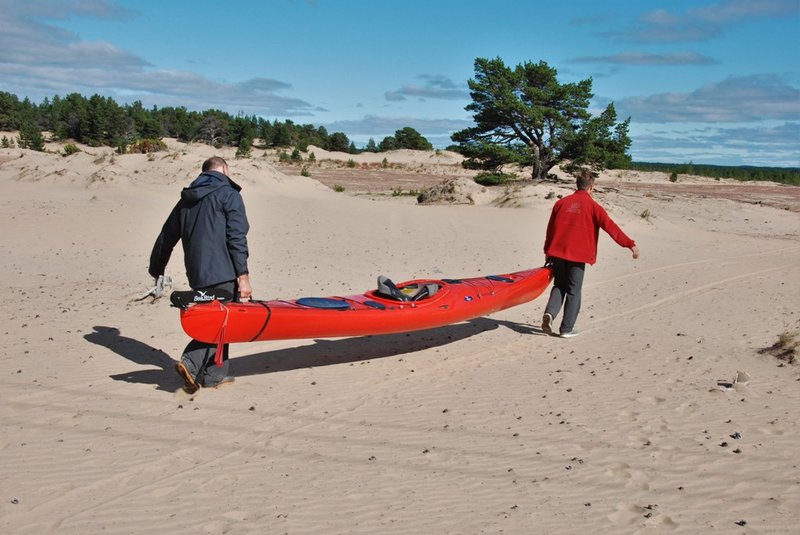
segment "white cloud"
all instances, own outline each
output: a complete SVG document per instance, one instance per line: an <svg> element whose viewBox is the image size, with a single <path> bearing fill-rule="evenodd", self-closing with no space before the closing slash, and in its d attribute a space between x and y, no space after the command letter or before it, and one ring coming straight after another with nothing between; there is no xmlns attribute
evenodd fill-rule
<svg viewBox="0 0 800 535"><path fill-rule="evenodd" d="M800 90L787 84L777 75L754 75L750 76L732 76L720 82L702 87L690 93L665 93L647 96L623 98L615 103L621 116L631 116L633 122L645 123L694 122L736 122L759 121L767 119L796 120L800 119Z"/></svg>
<svg viewBox="0 0 800 535"><path fill-rule="evenodd" d="M121 11L115 14L105 2L55 2L49 6L53 13L46 12L41 2L12 3L7 0L0 0L0 63L39 66L45 65L54 66L59 65L77 69L93 67L111 69L141 69L147 62L106 42L91 42L81 41L77 35L53 25L40 22L38 17L65 18L71 14L94 14L93 6L97 7L96 13L102 13L105 18L122 17L126 12Z"/></svg>
<svg viewBox="0 0 800 535"><path fill-rule="evenodd" d="M640 129L632 134L632 156L635 161L656 161L670 163L683 163L692 162L722 165L751 165L785 167L800 167L800 122L787 122L782 124L768 125L738 125L729 128L705 127L684 127L671 130L658 129L654 130Z"/></svg>
<svg viewBox="0 0 800 535"><path fill-rule="evenodd" d="M761 18L774 18L794 15L800 12L800 3L795 0L726 0L716 4L688 10L684 13L675 13L662 9L651 11L641 16L636 26L623 32L614 32L606 34L622 41L649 42L661 42L668 43L706 41L721 35L727 26L744 21L750 21Z"/></svg>
<svg viewBox="0 0 800 535"><path fill-rule="evenodd" d="M718 4L692 9L687 12L687 18L693 18L715 24L723 24L763 17L779 17L791 15L800 12L800 4L795 0L728 0Z"/></svg>
<svg viewBox="0 0 800 535"><path fill-rule="evenodd" d="M633 65L707 65L719 63L715 60L705 55L690 52L684 53L678 53L658 54L635 52L624 52L618 54L602 56L587 56L579 57L569 60L570 63L599 63Z"/></svg>
<svg viewBox="0 0 800 535"><path fill-rule="evenodd" d="M112 2L101 0L67 0L15 2L10 0L0 0L0 89L27 96L35 100L55 94L81 93L88 94L100 93L126 101L139 100L147 104L183 106L192 109L220 108L226 111L281 116L308 115L317 110L310 104L300 99L279 95L279 91L291 89L291 85L282 81L261 77L234 83L222 83L191 72L154 70L146 60L106 42L82 41L78 35L43 21L81 16L121 19L135 15Z"/></svg>
<svg viewBox="0 0 800 535"><path fill-rule="evenodd" d="M421 75L418 77L426 82L422 85L406 85L397 90L386 92L384 97L389 101L403 101L410 97L422 99L457 100L469 99L469 93L466 86L460 87L455 84L452 80L444 76L438 75Z"/></svg>

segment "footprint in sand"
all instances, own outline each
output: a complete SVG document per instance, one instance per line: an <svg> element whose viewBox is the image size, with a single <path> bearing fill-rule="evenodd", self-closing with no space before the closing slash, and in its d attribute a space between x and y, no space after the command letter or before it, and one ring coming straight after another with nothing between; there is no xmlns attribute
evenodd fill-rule
<svg viewBox="0 0 800 535"><path fill-rule="evenodd" d="M607 476L623 481L626 486L637 488L643 490L649 490L650 488L649 482L651 478L644 471L631 468L631 466L626 463L619 463L614 465L605 472Z"/></svg>
<svg viewBox="0 0 800 535"><path fill-rule="evenodd" d="M658 528L659 532L666 530L675 530L679 526L670 517L661 513L658 509L658 505L650 504L643 506L632 504L617 504L616 511L606 516L613 523L626 526L641 525L650 529Z"/></svg>
<svg viewBox="0 0 800 535"><path fill-rule="evenodd" d="M657 396L640 396L635 399L636 402L641 403L647 405L657 405L665 402L666 398L661 397Z"/></svg>

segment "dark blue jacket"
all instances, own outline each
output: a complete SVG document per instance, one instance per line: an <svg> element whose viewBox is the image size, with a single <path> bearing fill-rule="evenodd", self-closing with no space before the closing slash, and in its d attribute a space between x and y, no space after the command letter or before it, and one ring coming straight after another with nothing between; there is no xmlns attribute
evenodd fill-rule
<svg viewBox="0 0 800 535"><path fill-rule="evenodd" d="M190 286L195 289L202 288L233 280L240 275L249 273L247 263L248 255L247 234L249 227L239 185L220 172L211 171L203 173L181 192L181 198L168 217L154 245L150 259L149 272L154 278L163 274L174 247L180 239L184 250L184 262Z"/></svg>

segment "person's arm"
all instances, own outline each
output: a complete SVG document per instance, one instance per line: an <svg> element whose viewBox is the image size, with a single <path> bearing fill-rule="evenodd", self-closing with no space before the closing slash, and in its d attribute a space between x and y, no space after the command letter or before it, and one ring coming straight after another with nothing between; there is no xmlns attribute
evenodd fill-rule
<svg viewBox="0 0 800 535"><path fill-rule="evenodd" d="M554 230L554 222L557 208L554 206L551 210L551 212L546 230L546 235L543 250L547 259L547 252L552 242Z"/></svg>
<svg viewBox="0 0 800 535"><path fill-rule="evenodd" d="M244 204L240 194L234 193L228 197L226 207L226 238L227 246L237 277L240 298L252 298L252 289L249 277L249 271L247 263L249 252L246 234L249 230L249 225L246 215Z"/></svg>
<svg viewBox="0 0 800 535"><path fill-rule="evenodd" d="M163 275L174 248L181 236L181 231L179 213L180 201L173 209L164 224L151 252L148 273L155 279Z"/></svg>
<svg viewBox="0 0 800 535"><path fill-rule="evenodd" d="M595 204L595 214L597 223L616 243L622 247L628 248L633 251L636 246L635 241L626 235L622 230L610 217L602 206L596 203ZM638 258L638 248L634 253L634 258Z"/></svg>

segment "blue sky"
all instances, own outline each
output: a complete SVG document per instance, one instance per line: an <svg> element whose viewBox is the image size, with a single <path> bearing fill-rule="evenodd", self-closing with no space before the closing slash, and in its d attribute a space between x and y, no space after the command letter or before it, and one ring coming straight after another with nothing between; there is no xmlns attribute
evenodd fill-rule
<svg viewBox="0 0 800 535"><path fill-rule="evenodd" d="M33 100L76 92L89 96L98 93L122 102L142 101L146 106L182 106L197 110L212 108L325 127L331 132L342 131L359 146L372 137L377 142L404 126L412 126L439 148L450 144L449 133L472 125L467 80L474 77L474 58L501 58L509 66L543 60L556 69L561 83L593 78L592 112L597 113L613 100L621 119L631 116L632 157L639 161L686 162L738 165L800 166L800 0L622 0L614 1L437 0L371 1L343 0L185 0L0 0L0 89Z"/></svg>

